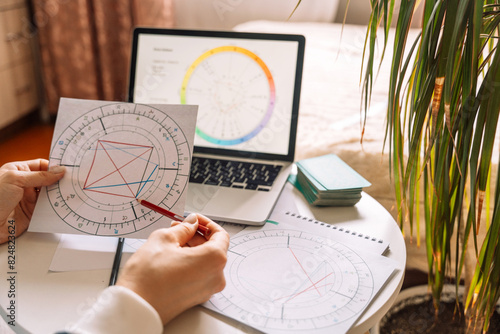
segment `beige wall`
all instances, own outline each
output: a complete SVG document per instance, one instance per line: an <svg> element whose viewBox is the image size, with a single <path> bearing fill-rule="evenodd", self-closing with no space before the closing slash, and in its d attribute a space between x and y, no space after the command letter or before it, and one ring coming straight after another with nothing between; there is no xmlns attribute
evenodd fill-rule
<svg viewBox="0 0 500 334"><path fill-rule="evenodd" d="M348 11L347 10L346 22L347 24L366 25L369 19L371 11L370 4L370 0L350 0ZM345 13L347 4L349 0L339 0L339 4L337 12L335 19L335 22L342 22L344 18ZM412 27L420 27L421 22L423 3L421 3L414 18L414 22L412 22ZM395 6L395 12L396 14L399 7L399 1ZM397 16L398 15L394 14L393 25L395 25Z"/></svg>
<svg viewBox="0 0 500 334"><path fill-rule="evenodd" d="M245 22L257 20L286 21L293 11L298 0L185 0L174 0L175 27L185 29L231 29L235 26ZM304 0L289 20L293 22L332 22L336 14L338 0Z"/></svg>

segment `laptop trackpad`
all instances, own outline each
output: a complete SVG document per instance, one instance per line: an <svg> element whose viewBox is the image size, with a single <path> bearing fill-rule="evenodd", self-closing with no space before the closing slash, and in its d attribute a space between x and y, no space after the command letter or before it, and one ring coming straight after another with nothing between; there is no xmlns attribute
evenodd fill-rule
<svg viewBox="0 0 500 334"><path fill-rule="evenodd" d="M185 211L190 212L198 212L198 213L202 212L206 206L210 201L218 193L219 187L206 186L198 185L200 184L189 183L187 196L186 203L186 207Z"/></svg>

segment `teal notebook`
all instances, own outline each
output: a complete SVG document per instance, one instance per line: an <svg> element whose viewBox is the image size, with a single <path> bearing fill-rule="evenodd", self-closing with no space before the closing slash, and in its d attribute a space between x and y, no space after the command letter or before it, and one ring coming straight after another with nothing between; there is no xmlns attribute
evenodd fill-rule
<svg viewBox="0 0 500 334"><path fill-rule="evenodd" d="M303 160L297 162L297 175L292 176L288 179L297 189L301 191L309 203L318 206L350 206L356 204L361 198L361 192L363 188L371 185L370 183L334 154L331 154Z"/></svg>
<svg viewBox="0 0 500 334"><path fill-rule="evenodd" d="M309 180L318 191L326 190L327 191L333 190L354 189L359 189L370 186L371 184L337 156L333 154L330 154L307 159L297 162L297 166L299 169Z"/></svg>

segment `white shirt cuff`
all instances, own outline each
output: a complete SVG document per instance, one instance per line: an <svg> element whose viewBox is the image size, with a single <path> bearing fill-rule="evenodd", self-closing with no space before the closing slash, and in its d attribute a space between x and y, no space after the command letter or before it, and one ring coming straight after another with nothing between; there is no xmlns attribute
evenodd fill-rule
<svg viewBox="0 0 500 334"><path fill-rule="evenodd" d="M96 334L107 333L105 334L149 333L153 334L163 333L163 325L160 317L158 313L152 306L136 293L124 287L118 286L112 286L107 288L102 292L97 301L83 316L69 332L79 334L85 334L89 333Z"/></svg>

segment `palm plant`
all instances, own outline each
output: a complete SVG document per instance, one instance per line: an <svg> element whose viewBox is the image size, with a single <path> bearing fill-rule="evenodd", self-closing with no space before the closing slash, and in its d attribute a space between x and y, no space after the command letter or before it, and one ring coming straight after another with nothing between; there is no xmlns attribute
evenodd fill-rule
<svg viewBox="0 0 500 334"><path fill-rule="evenodd" d="M500 294L500 178L493 179L490 172L494 150L494 144L500 110L500 50L498 40L500 33L500 2L496 0L427 0L420 4L419 0L401 0L395 30L387 115L386 142L389 147L391 172L397 201L399 222L409 221L412 232L419 219L419 202L423 199L429 282L437 314L441 294L446 277L454 276L458 286L464 272L466 292L464 307L469 332L486 331ZM372 12L365 41L364 104L367 111L376 68L374 62L378 29L383 26L384 48L388 41L390 25L394 11L394 0L371 0ZM408 32L417 5L423 6L423 16L420 34L415 42L407 45ZM455 272L450 276L452 242L456 243ZM487 227L485 238L479 238L478 233L481 221L486 221ZM472 261L468 261L468 250L473 249ZM461 237L452 238L455 233Z"/></svg>

